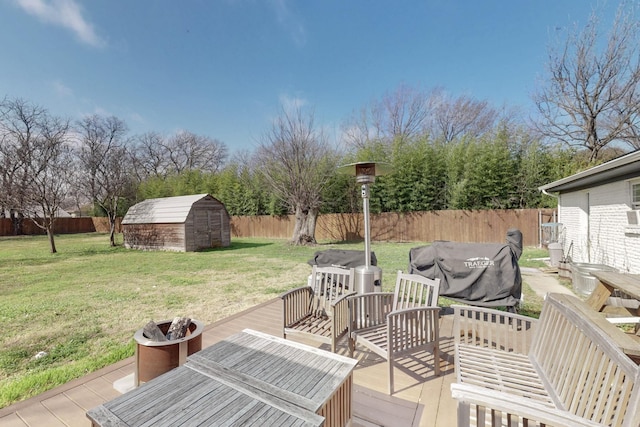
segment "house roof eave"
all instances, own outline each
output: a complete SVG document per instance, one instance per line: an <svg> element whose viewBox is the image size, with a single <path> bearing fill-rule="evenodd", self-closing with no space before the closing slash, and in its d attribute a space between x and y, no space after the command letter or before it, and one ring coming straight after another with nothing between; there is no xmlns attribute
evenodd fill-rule
<svg viewBox="0 0 640 427"><path fill-rule="evenodd" d="M623 179L628 179L640 176L640 149L633 152L586 170L542 186L538 187L538 190L544 193L558 193L570 191L575 191L596 186Z"/></svg>

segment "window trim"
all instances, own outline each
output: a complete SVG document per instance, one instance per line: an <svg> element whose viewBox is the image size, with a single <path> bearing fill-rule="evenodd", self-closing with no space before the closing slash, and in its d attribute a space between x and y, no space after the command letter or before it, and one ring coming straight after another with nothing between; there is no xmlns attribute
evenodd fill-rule
<svg viewBox="0 0 640 427"><path fill-rule="evenodd" d="M631 209L636 210L640 210L640 180L634 180L629 182L630 186L629 188L630 204ZM638 199L634 200L637 195Z"/></svg>

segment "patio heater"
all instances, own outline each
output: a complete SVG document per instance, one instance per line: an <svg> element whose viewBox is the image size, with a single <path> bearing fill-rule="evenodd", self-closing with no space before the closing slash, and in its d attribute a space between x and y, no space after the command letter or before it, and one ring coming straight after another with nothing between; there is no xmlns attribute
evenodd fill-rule
<svg viewBox="0 0 640 427"><path fill-rule="evenodd" d="M387 163L363 162L358 162L342 166L338 169L342 172L355 175L357 183L362 185L361 191L363 202L364 228L365 254L365 265L356 267L355 270L355 279L356 291L359 293L367 293L381 290L382 271L379 267L371 265L370 230L369 198L370 194L369 185L375 182L375 177L388 173L390 169Z"/></svg>

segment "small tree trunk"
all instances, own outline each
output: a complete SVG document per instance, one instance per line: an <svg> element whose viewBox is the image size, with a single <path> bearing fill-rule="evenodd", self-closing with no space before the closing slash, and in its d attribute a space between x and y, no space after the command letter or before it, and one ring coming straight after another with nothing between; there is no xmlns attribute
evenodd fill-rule
<svg viewBox="0 0 640 427"><path fill-rule="evenodd" d="M13 230L13 234L17 236L22 234L22 220L21 216L14 211L12 210L10 213L10 217L12 222Z"/></svg>
<svg viewBox="0 0 640 427"><path fill-rule="evenodd" d="M115 239L115 234L116 216L114 215L109 215L110 231L110 244L111 248L116 246Z"/></svg>
<svg viewBox="0 0 640 427"><path fill-rule="evenodd" d="M54 239L54 232L53 228L50 224L46 229L48 239L50 246L50 253L57 253L57 252Z"/></svg>

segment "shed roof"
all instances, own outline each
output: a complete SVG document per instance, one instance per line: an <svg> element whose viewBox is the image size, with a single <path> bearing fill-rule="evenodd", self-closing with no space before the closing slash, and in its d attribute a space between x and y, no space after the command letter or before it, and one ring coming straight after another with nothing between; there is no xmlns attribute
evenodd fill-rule
<svg viewBox="0 0 640 427"><path fill-rule="evenodd" d="M640 176L640 149L597 166L588 169L570 176L539 187L539 190L545 192L560 192L575 191L626 179L630 179Z"/></svg>
<svg viewBox="0 0 640 427"><path fill-rule="evenodd" d="M122 224L168 223L181 223L185 222L194 203L208 197L208 198L215 199L208 194L193 195L148 199L134 205L130 207L122 221Z"/></svg>

